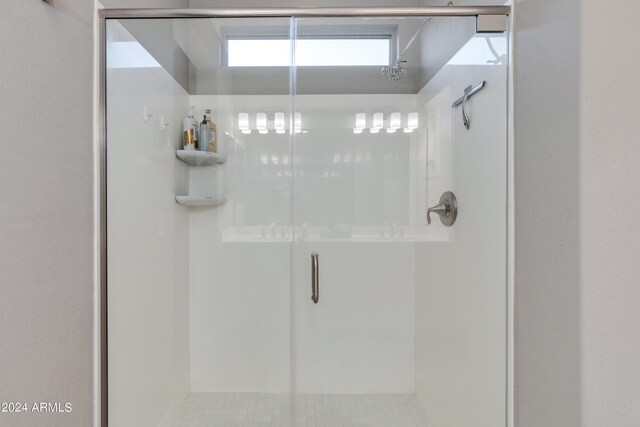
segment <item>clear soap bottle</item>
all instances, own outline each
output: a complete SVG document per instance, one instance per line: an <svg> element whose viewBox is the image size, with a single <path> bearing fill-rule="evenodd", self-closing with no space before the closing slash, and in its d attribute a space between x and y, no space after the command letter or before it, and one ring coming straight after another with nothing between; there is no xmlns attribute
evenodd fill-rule
<svg viewBox="0 0 640 427"><path fill-rule="evenodd" d="M201 151L208 151L208 149L210 138L210 134L208 125L207 116L204 114L202 123L200 124L200 128L198 150Z"/></svg>

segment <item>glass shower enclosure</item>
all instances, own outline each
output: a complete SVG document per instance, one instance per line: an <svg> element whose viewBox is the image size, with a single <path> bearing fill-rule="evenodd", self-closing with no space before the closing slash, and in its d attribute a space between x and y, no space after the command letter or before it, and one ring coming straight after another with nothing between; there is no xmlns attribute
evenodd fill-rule
<svg viewBox="0 0 640 427"><path fill-rule="evenodd" d="M508 174L508 7L453 8L313 9L210 11L111 10L102 12L104 51L103 230L103 421L110 426L508 426L507 178ZM198 122L198 148L189 150L182 145L190 110ZM205 142L205 128L216 135Z"/></svg>

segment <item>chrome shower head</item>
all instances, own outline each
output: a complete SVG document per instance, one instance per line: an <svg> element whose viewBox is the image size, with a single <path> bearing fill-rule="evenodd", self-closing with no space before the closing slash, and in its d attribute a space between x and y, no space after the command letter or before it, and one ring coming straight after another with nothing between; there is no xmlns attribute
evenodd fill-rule
<svg viewBox="0 0 640 427"><path fill-rule="evenodd" d="M392 66L382 67L381 74L391 81L399 81L404 80L407 76L407 71L401 67L401 63L406 62L398 59Z"/></svg>

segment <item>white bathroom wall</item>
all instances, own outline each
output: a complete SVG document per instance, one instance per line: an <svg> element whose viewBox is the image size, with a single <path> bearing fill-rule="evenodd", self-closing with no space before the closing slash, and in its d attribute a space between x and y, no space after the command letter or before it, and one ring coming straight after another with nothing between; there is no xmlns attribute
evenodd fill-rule
<svg viewBox="0 0 640 427"><path fill-rule="evenodd" d="M506 269L507 79L506 34L476 35L466 43L420 92L417 103L426 109L425 116L434 118L428 122L429 169L427 187L428 205L435 206L443 191L453 191L457 198L459 212L448 241L440 243L418 243L416 254L415 333L416 347L416 393L434 426L504 426L506 422L506 356L507 296ZM463 126L460 107L452 109L451 104L464 93L465 87L482 82L487 85L466 104L472 121L469 131ZM430 228L444 228L436 216Z"/></svg>
<svg viewBox="0 0 640 427"><path fill-rule="evenodd" d="M580 309L582 349L582 425L588 427L607 425L625 427L640 426L640 406L637 398L640 394L640 308L640 266L638 259L640 252L640 227L637 220L640 212L640 131L638 90L631 86L640 73L640 52L636 43L640 37L640 2L626 0L615 2L617 11L610 10L611 4L589 1L582 2L580 31L582 42L580 51L581 79L581 147L580 157L581 201L580 214L582 291ZM614 216L602 214L610 209Z"/></svg>
<svg viewBox="0 0 640 427"><path fill-rule="evenodd" d="M73 410L67 413L38 412L16 413L0 412L0 426L89 426L92 422L92 379L93 373L92 334L93 299L92 272L92 65L93 1L57 1L50 5L41 1L4 1L0 15L0 196L2 200L0 210L0 402L27 402L30 410L33 402L70 402Z"/></svg>
<svg viewBox="0 0 640 427"><path fill-rule="evenodd" d="M174 195L184 193L188 186L187 166L176 158L175 151L181 145L182 121L188 110L188 93L142 49L127 57L117 46L122 42L137 43L117 21L108 25L107 69L107 163L109 167L107 177L108 279L108 358L109 424L116 426L168 426L172 419L173 411L189 391L189 321L188 312L189 281L188 210L175 202ZM150 116L145 122L142 115L145 105ZM161 123L166 123L166 128L161 130Z"/></svg>
<svg viewBox="0 0 640 427"><path fill-rule="evenodd" d="M515 248L515 405L516 425L523 427L547 426L552 427L585 426L581 416L581 381L580 362L584 349L580 342L580 249L581 245L580 224L580 78L582 71L579 61L580 37L580 8L584 0L525 0L515 4L514 104ZM601 27L597 33L612 44L618 41L609 38L610 30Z"/></svg>

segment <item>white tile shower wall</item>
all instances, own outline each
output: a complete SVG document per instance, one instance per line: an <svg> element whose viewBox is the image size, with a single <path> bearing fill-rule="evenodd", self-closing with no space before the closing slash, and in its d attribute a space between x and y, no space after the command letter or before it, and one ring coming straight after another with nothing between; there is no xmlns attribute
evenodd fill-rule
<svg viewBox="0 0 640 427"><path fill-rule="evenodd" d="M277 224L279 236L289 222L290 182L282 178L275 183L275 176L262 176L273 171L255 168L261 161L256 149L257 142L271 153L282 152L289 147L289 136L271 134L265 137L251 140L252 146L247 147L248 141L236 135L234 115L242 106L254 105L261 97L206 97L192 96L191 101L199 115L206 108L211 107L217 127L218 143L227 153L227 162L215 167L193 169L190 178L190 191L194 194L213 194L226 195L229 199L228 203L220 207L192 209L190 215L191 386L193 392L261 392L288 393L290 386L290 249L287 243L249 243L221 243L221 230L234 224L244 224L245 211L252 212L247 222L257 224Z"/></svg>
<svg viewBox="0 0 640 427"><path fill-rule="evenodd" d="M506 45L500 36L473 38L425 87L419 95L420 103L426 105L427 111L442 112L438 129L430 129L430 149L439 144L439 149L451 152L452 161L443 165L440 177L431 177L428 186L429 204L436 204L442 190L452 190L458 198L459 213L450 242L439 245L419 243L416 256L418 269L416 276L416 392L435 426L466 426L489 427L505 425L506 397L506 153L506 65L505 61L489 62L497 59L487 47L490 42L495 52L503 53ZM483 79L487 85L467 103L472 124L469 130L464 129L460 108L451 109L452 102L463 94L465 86L478 84ZM471 47L474 55L466 55L464 50ZM486 51L486 58L477 55Z"/></svg>
<svg viewBox="0 0 640 427"><path fill-rule="evenodd" d="M172 409L189 393L188 324L188 214L186 208L175 203L174 196L187 190L187 166L176 158L175 151L181 141L182 120L188 109L188 95L163 68L114 68L108 70L108 220L109 238L108 242L109 378L109 425L165 425L172 420ZM127 37L118 23L109 22L110 35L120 30L119 40ZM142 121L144 105L152 115L147 122ZM168 125L164 131L159 128L162 116Z"/></svg>
<svg viewBox="0 0 640 427"><path fill-rule="evenodd" d="M295 360L296 392L303 393L414 393L414 263L415 245L411 243L378 242L360 243L346 241L342 243L306 242L296 244L293 257L294 263ZM320 276L320 301L314 305L310 298L310 254L314 251L319 252Z"/></svg>
<svg viewBox="0 0 640 427"><path fill-rule="evenodd" d="M296 107L302 112L303 134L297 134L292 156L289 134L240 134L235 120L238 112L250 112L253 128L257 111L267 111L271 122L275 111L289 112L289 96L191 96L199 112L206 107L213 107L220 141L226 141L228 161L219 167L195 170L191 176L191 192L226 194L230 201L222 207L191 210L190 221L191 285L191 380L193 392L220 392L243 391L286 393L289 389L290 355L290 203L292 178L301 193L294 194L293 220L299 228L304 222L324 228L324 237L317 235L316 243L298 242L294 245L296 326L296 390L303 392L346 393L413 393L414 267L413 244L394 242L404 224L408 234L413 228L411 211L418 205L409 195L411 135L353 135L355 113L373 105L410 110L415 104L415 96L310 96L296 96ZM323 303L312 307L309 292L309 253L314 249L322 253ZM372 243L360 244L342 236L342 242L331 242L332 238L340 240L340 223L348 228L356 224L377 226ZM234 242L232 231L223 242L222 231L237 230L249 225L260 231L248 243L246 236ZM379 209L382 203L391 209Z"/></svg>
<svg viewBox="0 0 640 427"><path fill-rule="evenodd" d="M412 212L415 194L410 193L414 158L411 151L414 134L380 132L373 135L367 130L360 134L353 134L356 113L365 112L370 127L372 114L378 111L384 112L387 126L390 112L400 111L404 121L415 106L415 95L295 95L296 111L302 114L303 132L294 138L293 154L294 168L293 221L304 232L304 224L322 227L320 237L302 238L294 246L293 262L294 329L296 392L305 393L412 393L414 388L414 245L412 241L401 243L392 241L402 232L413 233ZM310 253L318 251L320 262L320 302L314 305L310 298ZM356 233L359 226L379 227L385 236L365 242ZM309 70L298 70L298 79L308 77Z"/></svg>

